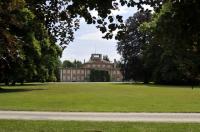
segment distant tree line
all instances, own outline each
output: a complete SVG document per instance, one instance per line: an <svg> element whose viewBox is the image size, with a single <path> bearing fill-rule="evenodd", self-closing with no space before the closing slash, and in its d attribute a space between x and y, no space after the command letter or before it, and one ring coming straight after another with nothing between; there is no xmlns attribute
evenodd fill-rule
<svg viewBox="0 0 200 132"><path fill-rule="evenodd" d="M200 80L200 16L200 3L196 0L192 1L186 0L176 1L172 1L168 0L170 1L165 1L159 10L152 12L148 10L140 11L136 13L126 21L126 28L123 35L118 43L118 51L122 56L122 67L125 78L125 80L129 80L142 81L145 83L152 81L156 83L163 84L191 84L189 85L199 84Z"/></svg>
<svg viewBox="0 0 200 132"><path fill-rule="evenodd" d="M64 60L62 64L62 68L80 68L82 66L82 62L78 60L74 60L73 62L69 60Z"/></svg>

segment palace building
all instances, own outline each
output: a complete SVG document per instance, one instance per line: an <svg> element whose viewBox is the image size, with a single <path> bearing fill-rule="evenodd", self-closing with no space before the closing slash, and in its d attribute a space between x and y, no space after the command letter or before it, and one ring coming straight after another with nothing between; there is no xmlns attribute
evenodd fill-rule
<svg viewBox="0 0 200 132"><path fill-rule="evenodd" d="M123 77L121 72L119 68L117 68L116 60L114 60L114 63L111 63L108 58L107 56L102 56L102 54L92 54L89 61L85 63L79 68L64 68L60 69L60 78L61 82L75 82L73 81L80 82L84 82L90 81L90 73L92 69L97 70L108 71L108 72L110 76L110 80L113 81L122 81Z"/></svg>

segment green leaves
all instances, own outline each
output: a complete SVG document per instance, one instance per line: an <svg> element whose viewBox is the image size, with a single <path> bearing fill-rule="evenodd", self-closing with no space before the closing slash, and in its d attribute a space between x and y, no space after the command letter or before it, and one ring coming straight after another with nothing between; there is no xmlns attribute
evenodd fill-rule
<svg viewBox="0 0 200 132"><path fill-rule="evenodd" d="M118 15L117 14L116 18L121 24L123 21L122 16Z"/></svg>
<svg viewBox="0 0 200 132"><path fill-rule="evenodd" d="M117 29L117 25L115 24L111 24L107 27L112 31L115 31Z"/></svg>
<svg viewBox="0 0 200 132"><path fill-rule="evenodd" d="M124 76L126 80L130 80L131 79L137 81L142 81L146 82L150 81L148 79L150 78L148 74L149 74L144 64L145 61L143 55L144 57L143 49L149 40L149 37L147 36L151 36L147 33L144 33L139 30L141 24L150 20L151 18L151 14L148 12L138 12L136 13L126 21L126 26L122 24L117 28L124 29L118 32L116 37L115 38L120 41L117 44L117 48L118 52L122 57L124 65L123 63L122 67L123 65ZM117 15L118 19L121 19L121 17Z"/></svg>
<svg viewBox="0 0 200 132"><path fill-rule="evenodd" d="M113 16L109 16L108 19L111 24L114 20Z"/></svg>
<svg viewBox="0 0 200 132"><path fill-rule="evenodd" d="M110 80L110 76L108 72L109 71L97 70L91 70L90 77L90 81L93 82L109 82Z"/></svg>

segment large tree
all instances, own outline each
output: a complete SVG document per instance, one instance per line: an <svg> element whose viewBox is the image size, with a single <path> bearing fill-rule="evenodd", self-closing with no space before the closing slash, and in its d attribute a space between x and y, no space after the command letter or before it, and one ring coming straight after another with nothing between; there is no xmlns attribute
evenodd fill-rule
<svg viewBox="0 0 200 132"><path fill-rule="evenodd" d="M154 67L153 70L154 75L153 78L157 83L174 84L194 84L195 82L199 82L200 69L200 65L199 38L200 31L199 26L200 26L199 22L200 22L199 16L200 16L199 10L200 6L199 2L195 1L191 2L186 0L184 1L167 1L163 6L160 13L156 14L152 22L145 24L148 30L152 31L153 38L151 41L151 45L146 51L146 60L148 60L146 64L150 66L150 65ZM152 53L157 49L159 49L156 54Z"/></svg>
<svg viewBox="0 0 200 132"><path fill-rule="evenodd" d="M125 37L118 44L118 50L122 55L125 64L124 67L127 78L132 79L136 79L141 77L143 71L148 71L153 74L152 78L156 83L175 84L192 84L199 81L200 70L200 66L199 41L199 36L200 32L199 17L200 15L199 10L200 4L196 0L192 1L186 0L167 0L162 3L162 8L157 8L161 10L154 11L153 18L151 22L146 22L142 24L136 28L131 28L132 24L127 24L127 28L131 31L125 30L125 36L123 33L122 37ZM147 41L137 41L143 38L138 32L148 37ZM138 22L138 18L134 21ZM139 45L138 42L142 42ZM144 34L149 33L146 35Z"/></svg>
<svg viewBox="0 0 200 132"><path fill-rule="evenodd" d="M200 30L199 25L200 27L200 21L199 17L200 15L199 11L200 6L199 2L195 1L192 2L188 1L181 1L181 2L174 5L173 4L169 2L168 5L170 9L170 12L166 13L159 18L158 26L163 28L159 28L162 30L155 31L155 34L158 35L157 37L161 37L163 38L159 41L164 43L163 44L162 48L164 49L163 58L166 56L169 56L175 67L179 73L177 78L179 77L179 82L184 83L192 83L196 80L197 81L199 77L200 73L200 51L199 53L200 47L199 43L200 41ZM173 77L167 80L172 80L176 78L177 77ZM188 13L191 9L193 13ZM170 53L168 52L168 48L172 52ZM164 36L160 36L157 34L163 35ZM168 41L165 41L167 37ZM165 79L164 77L161 78ZM176 28L174 28L175 25ZM173 27L172 26L173 23Z"/></svg>
<svg viewBox="0 0 200 132"><path fill-rule="evenodd" d="M151 14L149 10L145 10L147 11L141 11L136 13L126 21L126 28L125 32L123 36L118 43L117 48L118 52L122 55L123 63L123 67L125 80L129 80L132 79L136 81L141 81L148 82L148 71L144 65L143 52L144 48L146 43L147 45L151 36L152 35L147 32L141 32L139 29L141 24L142 24L145 22L149 22L151 19Z"/></svg>
<svg viewBox="0 0 200 132"><path fill-rule="evenodd" d="M0 28L1 32L0 33L1 47L0 51L1 63L1 75L0 80L6 82L7 85L10 81L14 84L18 81L22 82L26 79L27 80L32 80L34 76L37 80L37 81L41 80L42 81L48 80L55 81L54 72L58 58L61 53L60 48L56 45L54 40L52 36L48 34L48 31L46 27L43 23L39 21L38 17L26 6L26 2L22 0L10 0L8 1L1 1L0 8L0 15L1 13L0 24L1 22Z"/></svg>

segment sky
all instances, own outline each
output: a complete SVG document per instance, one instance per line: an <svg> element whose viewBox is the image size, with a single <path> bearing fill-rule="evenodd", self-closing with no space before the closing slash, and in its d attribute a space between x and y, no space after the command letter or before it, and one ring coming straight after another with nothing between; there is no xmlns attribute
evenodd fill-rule
<svg viewBox="0 0 200 132"><path fill-rule="evenodd" d="M121 57L120 56L117 52L116 47L117 49L117 41L113 39L111 40L102 39L103 34L97 29L95 25L89 25L85 23L83 19L82 19L80 23L80 28L79 30L75 32L75 40L69 44L65 50L64 49L63 54L61 60L62 61L67 60L74 61L75 59L83 62L85 61L83 60L88 61L92 53L96 53L106 55L108 55L109 59L112 61L115 59L120 60ZM118 15L116 14L122 15L124 20L125 20L130 16L131 16L137 11L136 8L134 8L120 7L120 10L118 11L113 11L112 15Z"/></svg>

